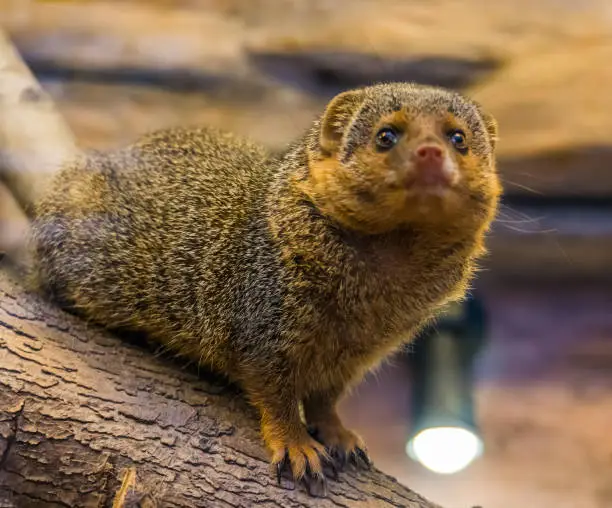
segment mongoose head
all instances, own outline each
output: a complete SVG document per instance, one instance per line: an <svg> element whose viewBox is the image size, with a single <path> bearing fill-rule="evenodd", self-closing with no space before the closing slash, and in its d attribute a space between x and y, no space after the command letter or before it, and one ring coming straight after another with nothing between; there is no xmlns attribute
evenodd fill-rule
<svg viewBox="0 0 612 508"><path fill-rule="evenodd" d="M368 234L378 234L413 225L457 224L468 221L487 227L495 213L501 189L496 171L494 154L497 135L497 123L477 103L457 93L445 89L406 83L393 83L373 86L341 93L331 100L321 118L315 125L308 148L309 170L300 184L302 189L323 213L344 227Z"/></svg>

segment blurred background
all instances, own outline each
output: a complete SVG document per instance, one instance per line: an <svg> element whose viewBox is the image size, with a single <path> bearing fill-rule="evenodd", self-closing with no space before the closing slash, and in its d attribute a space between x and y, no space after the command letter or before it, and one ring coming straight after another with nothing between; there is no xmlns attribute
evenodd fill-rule
<svg viewBox="0 0 612 508"><path fill-rule="evenodd" d="M414 430L417 371L412 348L392 359L342 403L346 421L365 437L377 466L446 508L517 508L612 508L612 107L612 3L608 0L515 0L507 2L460 0L0 0L0 26L7 30L21 54L56 102L83 147L103 149L124 145L148 130L180 124L212 124L249 136L277 150L302 132L331 96L344 89L384 80L403 80L448 86L471 94L496 116L500 124L499 167L507 194L489 242L491 251L475 284L474 293L484 309L483 343L471 367L448 359L447 367L460 371L468 393L451 393L456 400L475 403L471 414L484 445L480 458L454 474L439 475L406 455L406 443Z"/></svg>

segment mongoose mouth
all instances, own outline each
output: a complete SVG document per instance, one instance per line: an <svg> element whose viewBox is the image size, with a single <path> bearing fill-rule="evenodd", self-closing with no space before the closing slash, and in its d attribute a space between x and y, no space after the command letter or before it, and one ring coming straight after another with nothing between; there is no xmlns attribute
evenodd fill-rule
<svg viewBox="0 0 612 508"><path fill-rule="evenodd" d="M407 195L408 199L421 199L434 198L443 199L449 196L453 191L452 186L448 184L420 185L416 183L407 187Z"/></svg>

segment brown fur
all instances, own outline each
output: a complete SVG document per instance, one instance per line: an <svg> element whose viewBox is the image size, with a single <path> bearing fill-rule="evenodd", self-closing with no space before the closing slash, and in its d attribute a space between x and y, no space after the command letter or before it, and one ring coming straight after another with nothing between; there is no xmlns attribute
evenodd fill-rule
<svg viewBox="0 0 612 508"><path fill-rule="evenodd" d="M322 479L322 462L329 454L355 453L364 446L362 440L342 425L334 407L344 391L416 332L445 302L462 297L473 273L475 260L484 252L483 238L495 213L500 189L495 170L493 150L497 132L495 122L470 100L445 90L396 82L352 91L337 96L306 134L277 159L261 148L228 134L208 129L178 129L155 133L122 150L108 154L96 154L63 169L47 197L36 205L33 240L39 284L64 305L105 326L143 331L174 350L235 379L261 414L263 436L276 465L288 458L297 479L308 473ZM403 183L415 171L410 159L416 147L424 141L439 144L457 172L456 185L445 195L428 195ZM371 142L377 128L392 123L404 133L399 144L389 152L378 153ZM470 149L465 156L454 151L445 134L451 126L465 129ZM309 435L299 416L302 402L307 423L315 427L327 450Z"/></svg>

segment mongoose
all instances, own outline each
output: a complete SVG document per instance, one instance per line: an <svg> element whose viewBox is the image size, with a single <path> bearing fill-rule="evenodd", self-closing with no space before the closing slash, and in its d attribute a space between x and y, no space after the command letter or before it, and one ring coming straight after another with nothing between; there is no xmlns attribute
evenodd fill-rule
<svg viewBox="0 0 612 508"><path fill-rule="evenodd" d="M387 83L351 90L335 96L305 134L277 157L246 139L210 128L181 128L157 131L116 152L91 154L60 169L47 196L31 205L33 251L37 284L62 305L106 327L144 332L169 348L237 381L261 416L261 431L276 473L290 472L295 480L324 485L326 461L337 465L349 460L366 467L370 462L362 439L343 425L336 412L336 401L387 355L407 341L447 302L463 297L479 256L484 253L483 238L495 215L501 190L495 166L496 121L471 99L445 89L406 83Z"/></svg>

